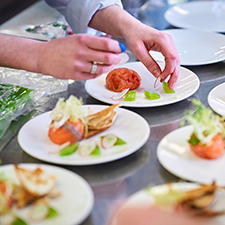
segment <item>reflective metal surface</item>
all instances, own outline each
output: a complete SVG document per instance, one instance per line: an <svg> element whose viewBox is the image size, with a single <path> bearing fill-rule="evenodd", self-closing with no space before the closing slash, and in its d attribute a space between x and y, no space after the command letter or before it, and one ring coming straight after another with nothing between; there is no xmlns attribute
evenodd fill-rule
<svg viewBox="0 0 225 225"><path fill-rule="evenodd" d="M225 82L225 61L209 65L186 67L198 75L201 83L197 92L189 98L177 103L165 106L149 108L126 108L143 116L148 122L151 129L151 134L146 144L134 154L119 160L99 165L87 166L61 166L78 174L85 178L90 184L93 189L95 197L95 201L93 210L91 214L82 224L87 225L91 224L98 225L105 225L110 214L117 203L132 194L150 185L157 185L180 180L179 178L171 174L162 167L159 162L156 155L156 151L159 141L167 134L180 126L180 121L183 117L183 112L188 109L195 110L195 107L191 104L190 99L195 98L199 99L202 103L208 106L207 99L208 93L216 86ZM105 104L94 99L88 95L84 88L84 82L77 81L70 83L67 91L56 95L49 96L47 103L40 106L25 117L21 117L11 125L9 130L5 136L0 142L0 157L2 165L14 163L45 163L25 154L20 147L17 140L17 133L21 126L27 121L37 115L50 110L54 107L57 100L60 96L66 98L70 95L74 95L83 98L84 104ZM158 1L148 1L149 4L144 10L144 6L139 13L139 20L143 17L143 21L159 29L164 29L170 27L164 19L163 15L166 9L180 1ZM46 4L41 1L4 24L0 29L14 27L18 24L26 24L29 17L34 18L30 13L35 12L37 24L39 23L39 19L43 22L45 14L50 20L49 12L53 12ZM151 2L158 2L158 8L151 7ZM56 14L52 15L53 19L60 15ZM40 10L45 10L40 14L36 13ZM135 57L131 57L130 61L135 61Z"/></svg>

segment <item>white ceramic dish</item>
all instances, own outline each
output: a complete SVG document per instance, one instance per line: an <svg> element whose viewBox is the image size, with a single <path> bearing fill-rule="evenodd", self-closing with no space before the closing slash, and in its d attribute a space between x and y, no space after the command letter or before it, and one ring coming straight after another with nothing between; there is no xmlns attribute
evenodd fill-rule
<svg viewBox="0 0 225 225"><path fill-rule="evenodd" d="M151 193L154 193L158 195L167 193L171 188L178 191L188 191L199 187L200 186L194 183L178 182L180 183L170 183L170 185L165 184L151 187L151 192L150 194L148 190L147 192L145 189L135 193L129 197L126 201L121 207L117 215L119 215L120 211L126 208L133 207L144 207L142 206L150 207L154 205L154 197ZM217 210L217 211L221 210L225 210L225 192L223 189L222 191L218 191L215 196L212 206L212 210ZM223 225L224 223L225 216L219 216L217 217L212 218L214 219L209 219L208 223L209 222L212 222L212 224ZM118 224L116 223L117 219L116 216L115 216L112 224L114 225ZM154 220L156 223L156 218Z"/></svg>
<svg viewBox="0 0 225 225"><path fill-rule="evenodd" d="M35 223L33 224L50 225L52 224L57 225L65 224L63 225L77 225L84 221L90 213L93 207L94 199L93 191L87 182L81 177L75 173L68 170L62 168L49 165L37 164L20 164L21 167L28 169L34 169L38 167L38 166L44 170L46 174L53 175L56 177L56 189L61 192L60 196L50 201L50 205L58 212L58 216L54 218L49 219L45 220L40 223ZM14 166L12 165L7 165L5 166L0 166L0 173L3 173L17 183L19 182L16 176ZM22 209L17 209L14 206L13 210L18 216L22 218L26 221L28 221L30 207L29 206Z"/></svg>
<svg viewBox="0 0 225 225"><path fill-rule="evenodd" d="M225 35L217 33L210 32L197 30L175 29L162 31L169 34L173 37L175 45L179 54L181 65L190 65L190 66L210 64L218 62L225 60ZM150 53L156 61L164 61L164 58L162 54L158 52L150 51Z"/></svg>
<svg viewBox="0 0 225 225"><path fill-rule="evenodd" d="M86 81L85 86L86 91L94 98L101 101L106 103L113 104L121 102L123 106L132 107L150 107L161 106L170 104L178 102L187 98L195 93L199 87L200 81L196 74L186 68L180 67L179 79L176 85L175 90L176 94L166 94L163 89L161 82L156 89L154 87L155 77L151 74L141 62L134 62L132 63L127 63L123 65L117 66L115 68L129 68L134 70L140 75L142 79L140 87L136 89L137 91L137 97L135 101L125 101L122 99L116 101L112 100L112 96L116 94L116 93L109 90L106 86L105 77L106 79L107 74L104 74L98 78ZM144 94L144 90L149 90L160 94L161 98L156 100L150 100L146 98ZM164 63L159 62L159 64L163 69Z"/></svg>
<svg viewBox="0 0 225 225"><path fill-rule="evenodd" d="M182 3L174 6L168 9L165 13L165 19L172 25L178 27L192 29L208 31L215 32L225 32L225 2L223 1L194 1L192 2Z"/></svg>
<svg viewBox="0 0 225 225"><path fill-rule="evenodd" d="M117 136L126 142L127 144L123 145L115 146L107 150L101 149L101 156L99 157L90 156L86 157L82 157L76 152L69 156L60 157L58 153L57 153L60 148L49 139L48 134L48 127L51 122L50 116L50 112L45 113L36 117L28 122L23 126L19 132L18 136L18 140L21 147L26 153L38 159L49 162L58 164L71 165L88 165L105 163L125 157L131 154L141 148L145 143L149 137L150 133L150 128L148 124L144 118L135 113L128 110L121 108L115 109L118 113L114 122L112 126L108 129L103 132L92 137L87 140L80 141L80 145L82 145L89 140L94 140L99 143L100 139L100 136L111 133ZM84 105L83 108L85 111L89 107L96 112L102 110L108 106L96 105Z"/></svg>
<svg viewBox="0 0 225 225"><path fill-rule="evenodd" d="M208 102L210 106L214 111L222 116L225 116L225 96L224 91L225 87L225 83L222 83L211 90L208 96Z"/></svg>
<svg viewBox="0 0 225 225"><path fill-rule="evenodd" d="M209 160L201 158L195 155L191 150L187 141L190 137L193 130L193 126L189 125L175 130L164 137L160 142L157 148L157 156L162 166L170 172L175 175L185 180L206 184L213 183L211 182L216 181L217 185L225 186L225 177L224 173L225 167L225 153L217 159L213 160Z"/></svg>

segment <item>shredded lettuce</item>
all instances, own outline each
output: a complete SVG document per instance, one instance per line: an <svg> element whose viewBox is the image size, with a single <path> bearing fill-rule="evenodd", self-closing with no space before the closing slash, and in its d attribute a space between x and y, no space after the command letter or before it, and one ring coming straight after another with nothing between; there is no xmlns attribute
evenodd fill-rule
<svg viewBox="0 0 225 225"><path fill-rule="evenodd" d="M144 190L148 193L146 194L148 194L154 198L154 202L155 206L162 208L171 208L177 205L177 204L184 196L185 192L180 190L173 189L173 187L168 184L165 188L157 189L153 187L153 188L150 187Z"/></svg>
<svg viewBox="0 0 225 225"><path fill-rule="evenodd" d="M64 98L60 98L57 103L55 107L52 111L50 116L51 118L54 122L54 126L56 129L62 126L68 119L75 122L79 119L81 119L83 123L84 121L84 116L83 118L84 113L82 109L82 107L83 103L81 98L79 99L76 97L72 95L65 101L64 102Z"/></svg>
<svg viewBox="0 0 225 225"><path fill-rule="evenodd" d="M185 112L185 118L181 123L181 125L184 125L185 121L186 121L194 126L194 129L189 142L196 144L199 140L202 145L209 144L210 144L212 139L215 135L220 134L224 139L225 135L224 118L214 113L209 107L205 107L201 102L196 99L191 100L197 107L197 109L195 113L194 112L190 110ZM194 139L193 142L191 139Z"/></svg>

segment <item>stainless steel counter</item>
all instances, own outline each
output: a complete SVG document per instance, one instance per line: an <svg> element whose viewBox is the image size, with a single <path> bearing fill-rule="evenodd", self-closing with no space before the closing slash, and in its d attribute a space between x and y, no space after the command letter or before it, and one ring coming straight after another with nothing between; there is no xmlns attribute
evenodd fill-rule
<svg viewBox="0 0 225 225"><path fill-rule="evenodd" d="M225 61L222 62L203 66L192 66L186 67L198 75L200 82L200 86L197 92L189 98L177 103L165 106L148 108L126 108L143 116L148 122L151 129L151 133L147 143L136 152L129 156L122 159L100 165L86 166L59 166L75 172L85 178L90 184L94 192L95 200L94 206L90 216L81 224L105 225L109 214L117 202L150 185L154 185L163 184L168 182L181 180L179 178L171 174L161 166L157 158L156 153L157 146L160 140L167 134L180 126L180 121L183 117L183 112L188 109L195 110L195 107L191 104L190 99L195 98L199 99L202 103L208 106L207 97L210 91L219 84L225 82ZM67 98L70 94L83 98L84 104L104 104L88 95L84 88L84 82L76 82L70 83L67 91L60 94L50 96L48 104L40 106L26 117L22 117L11 126L15 130L8 132L12 132L10 137L0 153L1 165L16 163L45 163L29 156L20 147L17 140L17 132L22 125L32 117L39 114L52 109L59 97L63 97ZM36 20L39 20L39 16L43 18L43 14L39 14L36 10L40 10L45 9L45 12L52 11L45 3L41 1L1 26L0 29L14 27L20 24L30 22L29 17L34 18L29 14L34 10L37 14ZM59 16L55 11L52 18ZM34 23L37 21L31 21Z"/></svg>

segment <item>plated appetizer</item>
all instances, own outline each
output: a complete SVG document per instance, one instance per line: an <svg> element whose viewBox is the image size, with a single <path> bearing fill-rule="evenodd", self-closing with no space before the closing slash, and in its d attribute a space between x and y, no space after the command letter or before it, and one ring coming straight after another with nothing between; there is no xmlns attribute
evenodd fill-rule
<svg viewBox="0 0 225 225"><path fill-rule="evenodd" d="M50 124L49 129L48 135L52 142L56 144L61 145L68 142L71 143L75 143L81 141L82 139L86 139L91 137L107 129L112 126L116 114L117 113L113 110L121 105L119 104L112 105L105 109L99 112L95 113L89 108L89 115L85 116L82 107L82 100L78 99L74 96L70 96L65 102L63 98L59 99L57 103L50 116L52 120L51 126Z"/></svg>
<svg viewBox="0 0 225 225"><path fill-rule="evenodd" d="M55 188L56 180L55 176L46 174L39 166L33 170L23 168L18 165L14 166L15 173L19 183L15 182L15 181L12 177L8 177L4 174L1 174L0 181L0 216L3 224L18 224L25 225L29 223L38 223L44 221L45 219L49 219L58 215L57 211L51 207L51 199L56 198L62 194ZM29 205L29 215L26 222L25 220L17 216L12 210L14 206L18 209L22 209L28 207Z"/></svg>
<svg viewBox="0 0 225 225"><path fill-rule="evenodd" d="M193 104L197 105L197 109L195 113L191 111L186 112L185 117L181 124L183 126L186 119L186 121L194 126L194 129L188 141L191 149L194 153L200 157L207 159L215 159L219 157L224 154L224 150L225 146L224 145L225 131L224 122L224 118L216 114L209 108L205 107L202 103L195 99L193 99Z"/></svg>
<svg viewBox="0 0 225 225"><path fill-rule="evenodd" d="M155 206L161 209L173 210L183 212L192 216L202 217L206 218L210 218L225 214L225 210L223 209L218 210L213 209L213 204L214 206L217 200L215 195L219 193L224 193L224 188L217 186L214 181L212 184L205 185L201 185L196 187L188 188L188 190L184 190L187 188L182 188L182 182L180 188L178 183L169 183L165 186L160 188L154 187L150 187L145 190L147 195L149 194L154 200L154 206Z"/></svg>

